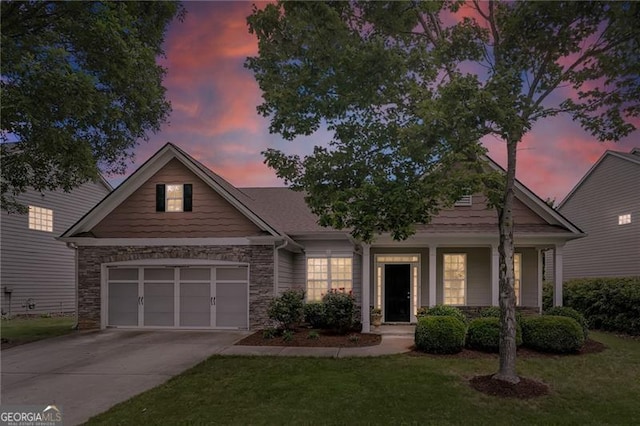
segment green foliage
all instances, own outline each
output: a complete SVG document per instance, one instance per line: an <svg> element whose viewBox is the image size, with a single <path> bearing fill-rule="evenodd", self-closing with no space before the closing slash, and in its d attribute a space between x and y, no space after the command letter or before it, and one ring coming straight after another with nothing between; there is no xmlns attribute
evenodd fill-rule
<svg viewBox="0 0 640 426"><path fill-rule="evenodd" d="M307 339L314 340L318 340L320 336L318 332L315 330L311 330L308 334Z"/></svg>
<svg viewBox="0 0 640 426"><path fill-rule="evenodd" d="M469 323L466 339L466 346L473 349L489 352L499 352L500 325L498 317L491 316L476 318ZM522 329L518 323L516 326L516 345L519 346L522 344Z"/></svg>
<svg viewBox="0 0 640 426"><path fill-rule="evenodd" d="M546 282L546 280L543 284L543 311L545 311L553 307L554 286L554 282Z"/></svg>
<svg viewBox="0 0 640 426"><path fill-rule="evenodd" d="M458 308L453 306L443 305L434 305L436 306L426 309L426 316L451 316L455 317L465 324L467 323L467 318L465 314Z"/></svg>
<svg viewBox="0 0 640 426"><path fill-rule="evenodd" d="M278 335L278 331L276 328L270 327L263 330L262 335L264 339L272 339Z"/></svg>
<svg viewBox="0 0 640 426"><path fill-rule="evenodd" d="M267 311L269 318L277 323L279 327L286 330L290 330L294 328L302 322L304 314L304 292L297 290L287 290L280 296L273 299L270 303Z"/></svg>
<svg viewBox="0 0 640 426"><path fill-rule="evenodd" d="M603 278L572 280L564 283L563 301L565 305L575 309L583 315L591 328L628 333L632 335L640 335L640 277L627 277L625 278Z"/></svg>
<svg viewBox="0 0 640 426"><path fill-rule="evenodd" d="M326 326L331 329L340 334L345 334L353 328L355 321L356 309L355 300L352 294L332 290L323 297L323 302L325 310L325 314Z"/></svg>
<svg viewBox="0 0 640 426"><path fill-rule="evenodd" d="M305 320L311 327L316 328L326 328L326 317L324 304L320 302L312 302L304 304L304 316Z"/></svg>
<svg viewBox="0 0 640 426"><path fill-rule="evenodd" d="M155 61L164 54L163 46L165 30L175 16L183 17L184 10L178 2L42 2L2 1L1 6L1 54L2 142L15 140L19 143L1 146L2 168L1 203L4 210L25 210L14 198L31 186L37 190L71 189L98 176L98 167L108 173L123 173L140 139L147 140L150 132L157 132L171 111L162 83L166 70Z"/></svg>
<svg viewBox="0 0 640 426"><path fill-rule="evenodd" d="M292 330L286 329L285 329L282 334L282 338L284 342L288 342L292 341L294 337L294 333Z"/></svg>
<svg viewBox="0 0 640 426"><path fill-rule="evenodd" d="M563 316L558 316L544 315L542 316L528 317L522 322L523 340L524 345L530 348L544 352L559 353L569 353L578 351L583 345L585 340L583 331L578 322L572 318Z"/></svg>
<svg viewBox="0 0 640 426"><path fill-rule="evenodd" d="M421 306L423 307L418 308L416 315L416 316L418 319L422 317L427 316L427 313L429 309L429 307L425 306Z"/></svg>
<svg viewBox="0 0 640 426"><path fill-rule="evenodd" d="M416 348L422 351L439 354L448 354L460 352L464 347L466 331L466 327L465 323L455 316L426 316L419 319L415 331L415 340Z"/></svg>
<svg viewBox="0 0 640 426"><path fill-rule="evenodd" d="M348 341L352 343L356 343L360 340L360 336L359 335L354 333L355 334L350 334L348 337Z"/></svg>
<svg viewBox="0 0 640 426"><path fill-rule="evenodd" d="M500 318L500 308L498 307L490 306L492 307L487 307L481 310L479 314L480 318ZM522 314L516 310L515 315L516 322L519 323L522 321Z"/></svg>
<svg viewBox="0 0 640 426"><path fill-rule="evenodd" d="M569 307L553 307L544 311L544 315L563 316L572 318L578 322L582 329L585 340L588 338L589 329L588 324L586 320L583 315L578 312L574 309Z"/></svg>

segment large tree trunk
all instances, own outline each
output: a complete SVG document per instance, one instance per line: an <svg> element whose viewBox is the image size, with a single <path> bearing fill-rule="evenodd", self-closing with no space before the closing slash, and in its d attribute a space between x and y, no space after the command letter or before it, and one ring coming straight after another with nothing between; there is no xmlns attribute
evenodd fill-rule
<svg viewBox="0 0 640 426"><path fill-rule="evenodd" d="M508 140L507 145L507 154L508 160L505 191L502 206L498 207L499 221L499 292L500 316L500 332L499 353L500 363L499 370L492 378L518 384L520 380L516 373L516 332L515 309L514 274L513 259L514 255L513 224L513 211L517 140Z"/></svg>

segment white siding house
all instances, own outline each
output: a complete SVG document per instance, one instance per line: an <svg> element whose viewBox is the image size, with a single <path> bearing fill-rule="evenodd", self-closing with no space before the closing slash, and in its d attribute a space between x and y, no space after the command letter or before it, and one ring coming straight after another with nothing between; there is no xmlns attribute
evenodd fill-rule
<svg viewBox="0 0 640 426"><path fill-rule="evenodd" d="M558 210L587 234L585 238L569 241L563 249L565 279L597 277L640 276L640 148L635 148L629 153L607 150L559 205ZM547 272L553 270L551 257L547 256ZM548 273L546 278L552 280Z"/></svg>
<svg viewBox="0 0 640 426"><path fill-rule="evenodd" d="M1 310L3 315L56 313L68 313L76 311L75 260L75 251L56 238L83 216L112 190L111 186L101 178L100 181L86 183L68 193L61 191L50 191L38 192L30 190L18 197L18 201L29 207L29 213L21 214L1 212L0 283Z"/></svg>

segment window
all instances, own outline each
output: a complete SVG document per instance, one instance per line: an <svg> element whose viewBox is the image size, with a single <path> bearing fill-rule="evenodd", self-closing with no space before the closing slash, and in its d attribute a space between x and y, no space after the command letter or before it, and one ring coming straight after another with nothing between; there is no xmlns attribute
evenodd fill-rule
<svg viewBox="0 0 640 426"><path fill-rule="evenodd" d="M618 225L623 225L632 223L631 222L631 214L629 213L629 214L618 215Z"/></svg>
<svg viewBox="0 0 640 426"><path fill-rule="evenodd" d="M516 301L516 305L520 305L521 301L521 294L520 296L521 291L522 269L522 253L514 253L514 288Z"/></svg>
<svg viewBox="0 0 640 426"><path fill-rule="evenodd" d="M192 184L156 184L156 212L188 212L192 211L192 199L193 197Z"/></svg>
<svg viewBox="0 0 640 426"><path fill-rule="evenodd" d="M472 206L472 195L465 195L455 202L454 206Z"/></svg>
<svg viewBox="0 0 640 426"><path fill-rule="evenodd" d="M351 292L353 284L352 279L352 258L342 257L336 257L332 258L307 258L307 301L320 301L323 295L332 289L343 292Z"/></svg>
<svg viewBox="0 0 640 426"><path fill-rule="evenodd" d="M49 232L53 232L53 210L45 208L33 206L29 206L28 223L29 229L39 230Z"/></svg>
<svg viewBox="0 0 640 426"><path fill-rule="evenodd" d="M465 305L466 275L466 254L444 254L443 262L444 286L444 305Z"/></svg>

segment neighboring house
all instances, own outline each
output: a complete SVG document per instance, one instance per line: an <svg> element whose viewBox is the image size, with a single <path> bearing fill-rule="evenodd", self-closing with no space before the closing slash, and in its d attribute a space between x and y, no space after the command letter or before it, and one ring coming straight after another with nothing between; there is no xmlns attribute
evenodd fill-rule
<svg viewBox="0 0 640 426"><path fill-rule="evenodd" d="M236 188L174 145L168 143L82 219L62 235L61 240L78 246L78 273L79 323L82 328L134 327L205 328L258 328L268 324L267 307L273 297L290 288L304 288L308 300L318 300L330 289L352 291L362 312L363 330L369 331L369 307L381 307L385 322L414 323L418 307L446 304L473 308L498 305L498 249L497 216L494 210L487 209L483 195L465 197L453 208L444 210L428 225L419 226L416 234L405 242L395 242L387 235L380 236L370 245L354 240L349 233L319 226L304 202L303 194L284 188ZM516 256L516 285L519 306L539 310L542 294L542 251L583 235L579 229L518 182L514 207ZM490 167L499 168L488 159Z"/></svg>
<svg viewBox="0 0 640 426"><path fill-rule="evenodd" d="M635 148L629 153L614 151L606 151L558 206L557 210L576 224L588 235L584 238L568 242L563 250L563 259L564 279L595 277L640 276L640 148ZM546 263L552 267L554 259L548 258ZM553 281L553 277L546 275L547 280Z"/></svg>
<svg viewBox="0 0 640 426"><path fill-rule="evenodd" d="M24 314L71 313L76 311L76 274L75 251L56 238L77 221L113 189L102 177L98 182L88 182L69 192L57 191L45 191L41 192L30 190L18 196L16 200L28 207L28 213L24 214L2 212L0 219L1 223L0 264L0 290L2 313L7 315Z"/></svg>

